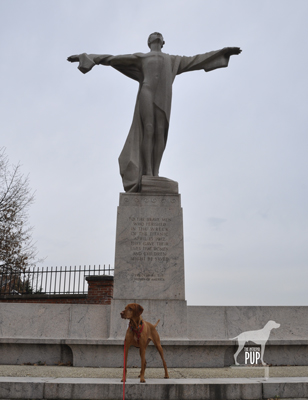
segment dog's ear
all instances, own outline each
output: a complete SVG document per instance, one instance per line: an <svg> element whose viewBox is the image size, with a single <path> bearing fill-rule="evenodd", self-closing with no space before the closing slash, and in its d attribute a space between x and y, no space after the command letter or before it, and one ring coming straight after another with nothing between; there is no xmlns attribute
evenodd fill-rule
<svg viewBox="0 0 308 400"><path fill-rule="evenodd" d="M138 304L136 310L137 315L138 317L142 314L144 309L143 308L142 306Z"/></svg>

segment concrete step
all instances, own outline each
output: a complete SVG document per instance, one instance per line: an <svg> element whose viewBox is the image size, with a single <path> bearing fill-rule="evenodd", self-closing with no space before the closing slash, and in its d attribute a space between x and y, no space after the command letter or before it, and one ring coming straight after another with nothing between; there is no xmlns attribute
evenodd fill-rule
<svg viewBox="0 0 308 400"><path fill-rule="evenodd" d="M259 399L271 399L275 398L284 399L301 399L308 398L308 377L297 377L287 378L232 378L200 379L148 379L146 383L141 384L138 379L128 379L125 386L125 399L130 400L200 400L214 399L225 400L244 399L248 400ZM114 400L123 398L123 385L119 379L75 378L9 377L0 377L0 399L50 399L55 400L59 399L98 400Z"/></svg>

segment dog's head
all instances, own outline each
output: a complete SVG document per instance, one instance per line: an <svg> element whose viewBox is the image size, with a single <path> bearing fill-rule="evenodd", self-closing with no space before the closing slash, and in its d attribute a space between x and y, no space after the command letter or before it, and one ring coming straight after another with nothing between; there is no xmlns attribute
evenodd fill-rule
<svg viewBox="0 0 308 400"><path fill-rule="evenodd" d="M138 304L134 303L130 303L132 304L128 304L125 308L120 314L122 319L134 319L140 317L143 311L143 307Z"/></svg>
<svg viewBox="0 0 308 400"><path fill-rule="evenodd" d="M265 325L269 325L267 326L271 328L269 329L276 329L280 327L280 324L275 322L276 321L271 320Z"/></svg>

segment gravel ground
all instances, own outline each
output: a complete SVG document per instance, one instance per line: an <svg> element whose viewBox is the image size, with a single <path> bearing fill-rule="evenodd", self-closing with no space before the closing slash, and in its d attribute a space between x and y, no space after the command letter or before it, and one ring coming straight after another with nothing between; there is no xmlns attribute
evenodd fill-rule
<svg viewBox="0 0 308 400"><path fill-rule="evenodd" d="M86 368L66 366L54 366L18 365L0 365L0 376L11 377L52 377L56 378L60 377L81 378L122 378L122 368ZM260 367L240 368L242 367L229 367L225 368L168 368L170 378L176 379L191 378L205 379L206 378L224 378L247 377L264 377L264 368ZM308 366L293 366L275 367L269 367L269 377L308 377ZM163 368L147 368L145 378L164 378L164 373ZM139 368L128 368L127 379L134 379L138 377L139 373Z"/></svg>

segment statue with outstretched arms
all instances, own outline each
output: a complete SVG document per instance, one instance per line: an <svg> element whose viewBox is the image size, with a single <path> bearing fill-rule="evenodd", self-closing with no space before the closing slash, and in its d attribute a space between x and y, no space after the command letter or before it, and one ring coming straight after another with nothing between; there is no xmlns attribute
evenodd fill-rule
<svg viewBox="0 0 308 400"><path fill-rule="evenodd" d="M69 62L79 62L79 70L84 73L88 72L96 65L102 65L111 66L125 75L139 82L139 89L132 124L122 151L119 157L120 173L123 180L123 185L126 192L140 192L140 184L142 175L153 176L158 176L160 164L167 140L171 108L172 86L175 76L185 72L203 69L208 72L218 68L227 67L231 55L238 55L242 51L237 47L229 47L219 50L197 55L191 57L171 55L161 52L164 42L163 36L156 32L149 35L148 42L151 52L115 56L109 55L86 54L74 55L67 58Z"/></svg>

